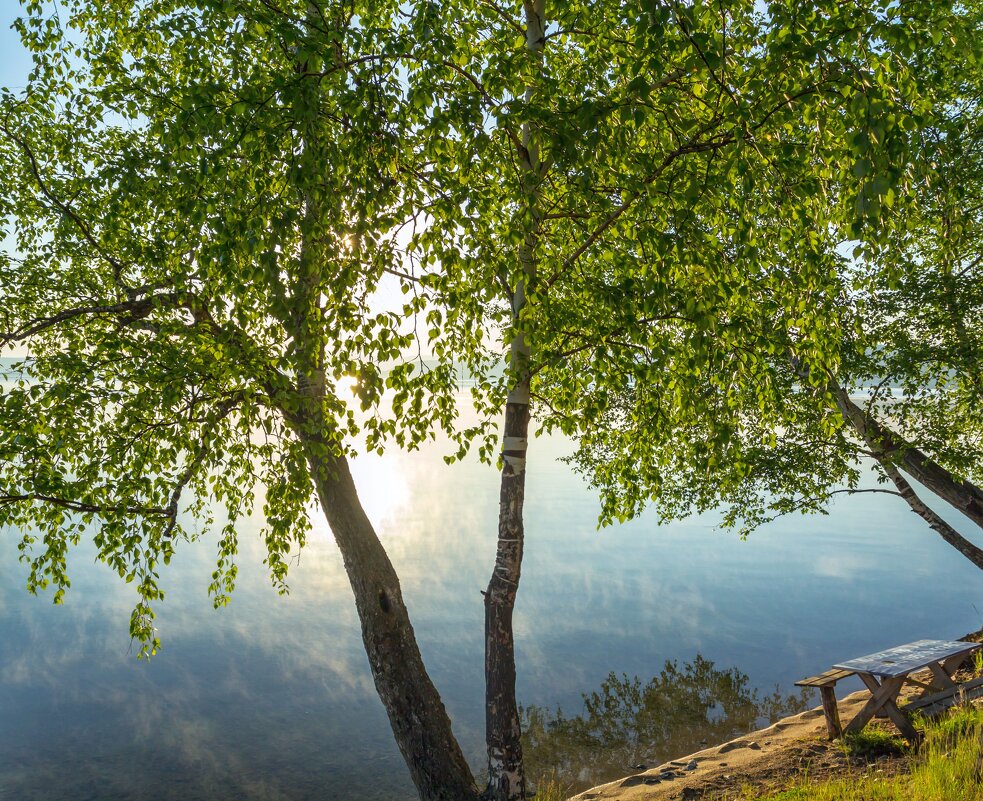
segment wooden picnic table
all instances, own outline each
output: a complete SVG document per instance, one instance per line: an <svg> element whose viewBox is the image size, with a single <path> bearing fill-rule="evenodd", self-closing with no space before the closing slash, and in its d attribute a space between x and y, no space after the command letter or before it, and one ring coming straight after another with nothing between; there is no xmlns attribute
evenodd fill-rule
<svg viewBox="0 0 983 801"><path fill-rule="evenodd" d="M920 686L923 690L919 700L929 702L943 696L955 695L959 688L952 676L971 654L981 648L981 644L958 641L921 640L836 664L833 668L855 672L871 692L871 698L843 730L847 733L860 731L872 717L882 712L893 721L904 736L912 741L917 739L917 734L909 719L897 706L898 695L906 682ZM931 670L932 678L929 684L911 678L910 674L925 669Z"/></svg>

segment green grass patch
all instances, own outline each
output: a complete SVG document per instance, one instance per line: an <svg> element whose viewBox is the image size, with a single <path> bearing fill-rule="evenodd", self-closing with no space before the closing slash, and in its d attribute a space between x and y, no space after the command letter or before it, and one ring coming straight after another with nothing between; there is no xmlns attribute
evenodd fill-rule
<svg viewBox="0 0 983 801"><path fill-rule="evenodd" d="M871 761L883 755L895 756L903 754L907 748L905 739L880 729L868 728L856 733L846 734L840 743L848 755Z"/></svg>
<svg viewBox="0 0 983 801"><path fill-rule="evenodd" d="M940 719L924 723L924 739L917 751L908 751L909 772L899 776L883 777L862 772L836 780L812 783L806 780L782 792L761 798L747 791L744 799L765 801L983 801L983 710L976 707L960 707ZM876 756L885 753L884 748L899 749L901 741L877 730L871 730L844 743L844 747L853 755Z"/></svg>

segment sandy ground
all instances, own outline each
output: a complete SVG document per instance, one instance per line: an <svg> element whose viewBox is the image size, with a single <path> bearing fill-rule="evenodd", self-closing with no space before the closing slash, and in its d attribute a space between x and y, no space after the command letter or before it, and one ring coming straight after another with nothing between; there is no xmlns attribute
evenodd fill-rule
<svg viewBox="0 0 983 801"><path fill-rule="evenodd" d="M850 774L869 773L876 777L896 774L907 769L908 761L902 752L894 751L862 757L849 755L839 743L828 740L822 707L817 707L798 715L783 719L769 727L630 776L589 789L572 797L570 801L724 801L752 798L785 788L806 777L813 780ZM870 698L869 692L862 690L838 700L841 721L848 722ZM898 731L887 721L875 720L867 727L877 727L896 735ZM907 685L900 698L918 695L918 689ZM930 675L915 674L915 678L930 679Z"/></svg>
<svg viewBox="0 0 983 801"><path fill-rule="evenodd" d="M871 772L877 775L890 775L906 770L907 760L900 754L883 754L869 760L849 756L839 743L828 740L822 707L816 707L800 714L786 718L768 727L719 745L711 747L636 774L586 790L572 797L570 801L724 801L754 797L784 788L803 777L818 779L855 772ZM839 715L844 726L870 698L869 691L861 690L838 700ZM867 726L877 726L897 735L894 725L876 720ZM918 694L918 688L906 685L900 696L902 700ZM983 629L960 639L983 643ZM913 674L916 679L931 680L931 673ZM956 680L965 680L969 676L961 672Z"/></svg>
<svg viewBox="0 0 983 801"><path fill-rule="evenodd" d="M841 748L825 739L826 730L821 706L773 724L769 727L631 776L592 788L573 797L577 801L601 801L606 798L627 801L675 799L729 798L739 796L745 786L765 789L784 785L805 771L812 775L829 768L840 769L848 764ZM848 721L866 702L870 693L859 691L839 700L840 718Z"/></svg>

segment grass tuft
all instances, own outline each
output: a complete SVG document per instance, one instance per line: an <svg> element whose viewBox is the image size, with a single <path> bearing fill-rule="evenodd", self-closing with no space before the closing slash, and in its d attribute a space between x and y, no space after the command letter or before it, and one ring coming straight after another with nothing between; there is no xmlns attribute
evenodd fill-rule
<svg viewBox="0 0 983 801"><path fill-rule="evenodd" d="M542 778L536 785L536 793L532 801L565 801L569 795L569 789L561 784L554 774Z"/></svg>
<svg viewBox="0 0 983 801"><path fill-rule="evenodd" d="M745 799L763 801L981 801L983 797L983 709L971 706L954 708L947 716L924 723L925 738L916 752L908 750L911 772L893 777L882 777L865 773L836 780L812 783L807 780L779 793L761 797L745 792ZM845 741L844 746L850 754L862 756L883 754L885 748L900 749L902 740L875 729Z"/></svg>
<svg viewBox="0 0 983 801"><path fill-rule="evenodd" d="M842 748L849 756L858 757L871 761L882 755L898 756L902 754L907 750L906 741L900 737L883 730L874 728L868 728L861 731L845 735L841 741Z"/></svg>

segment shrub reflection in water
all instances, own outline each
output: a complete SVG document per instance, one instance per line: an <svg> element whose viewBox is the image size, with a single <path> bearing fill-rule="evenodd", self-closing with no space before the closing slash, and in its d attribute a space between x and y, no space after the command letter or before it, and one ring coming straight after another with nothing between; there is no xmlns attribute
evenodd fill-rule
<svg viewBox="0 0 983 801"><path fill-rule="evenodd" d="M692 662L667 661L661 673L643 685L640 678L611 673L597 690L583 695L584 712L569 718L562 711L533 706L523 708L524 752L531 778L541 781L551 779L573 793L645 768L730 739L808 708L807 694L784 695L778 688L764 697L749 685L749 677L736 668L717 669L713 662L698 654Z"/></svg>

